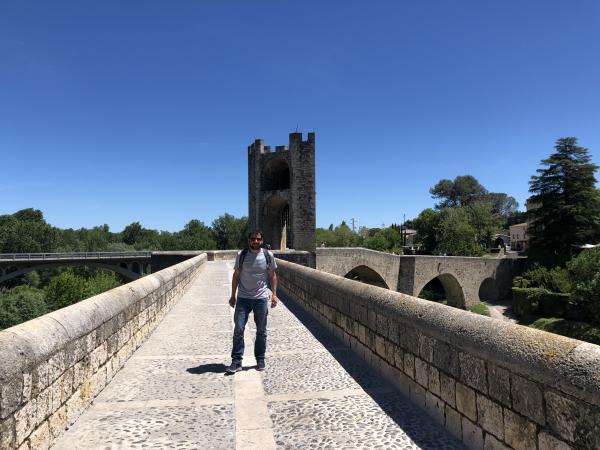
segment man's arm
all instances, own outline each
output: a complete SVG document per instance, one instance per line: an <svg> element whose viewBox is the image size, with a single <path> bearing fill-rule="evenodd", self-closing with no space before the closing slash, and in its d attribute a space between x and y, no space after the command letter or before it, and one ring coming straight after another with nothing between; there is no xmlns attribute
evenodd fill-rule
<svg viewBox="0 0 600 450"><path fill-rule="evenodd" d="M240 277L240 273L241 273L239 269L235 269L232 279L232 291L229 303L231 307L235 307L236 303L236 293L239 282Z"/></svg>
<svg viewBox="0 0 600 450"><path fill-rule="evenodd" d="M268 273L271 289L272 290L271 307L276 307L278 302L277 293L277 277L275 269L268 272Z"/></svg>

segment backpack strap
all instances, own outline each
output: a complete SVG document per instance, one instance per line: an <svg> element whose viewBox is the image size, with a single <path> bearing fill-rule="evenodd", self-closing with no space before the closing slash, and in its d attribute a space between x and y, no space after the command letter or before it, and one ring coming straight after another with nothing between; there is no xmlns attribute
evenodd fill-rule
<svg viewBox="0 0 600 450"><path fill-rule="evenodd" d="M245 258L248 251L246 248L241 251L239 259L239 270L241 271L243 267L243 263Z"/></svg>
<svg viewBox="0 0 600 450"><path fill-rule="evenodd" d="M262 248L264 249L262 249L266 259L267 263L267 268L269 268L271 266L272 260L269 250Z"/></svg>

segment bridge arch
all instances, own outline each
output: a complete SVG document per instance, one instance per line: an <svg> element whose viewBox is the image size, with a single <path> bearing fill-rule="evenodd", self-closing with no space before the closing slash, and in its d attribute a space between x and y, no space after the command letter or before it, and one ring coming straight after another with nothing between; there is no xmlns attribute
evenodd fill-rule
<svg viewBox="0 0 600 450"><path fill-rule="evenodd" d="M346 278L372 285L384 288L389 289L388 285L380 274L371 268L365 265L359 265L348 272L343 276Z"/></svg>
<svg viewBox="0 0 600 450"><path fill-rule="evenodd" d="M451 306L462 309L466 309L465 295L463 288L455 276L449 273L443 273L431 279L419 289L417 296L420 296L423 290L435 280L440 283L444 291L448 306Z"/></svg>
<svg viewBox="0 0 600 450"><path fill-rule="evenodd" d="M480 285L479 290L479 297L480 301L488 302L492 302L496 301L500 299L500 295L496 280L493 278L489 277L484 279Z"/></svg>
<svg viewBox="0 0 600 450"><path fill-rule="evenodd" d="M54 263L52 264L42 264L34 265L11 271L7 271L2 275L0 275L0 284L12 279L36 270L40 270L59 266L86 266L109 270L117 273L132 281L143 276L128 269L120 266L93 262L87 262L83 264L80 262L73 263L68 261L64 261L59 264Z"/></svg>

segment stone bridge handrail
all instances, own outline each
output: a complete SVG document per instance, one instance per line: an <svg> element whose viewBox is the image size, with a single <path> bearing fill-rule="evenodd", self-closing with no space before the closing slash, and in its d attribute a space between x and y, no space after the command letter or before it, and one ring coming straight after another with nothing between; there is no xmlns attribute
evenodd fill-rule
<svg viewBox="0 0 600 450"><path fill-rule="evenodd" d="M152 252L75 252L71 253L8 253L0 254L0 261L34 261L57 260L90 259L112 259L135 258L149 258L152 256Z"/></svg>
<svg viewBox="0 0 600 450"><path fill-rule="evenodd" d="M208 256L203 253L150 275L16 326L0 331L0 448L17 448L27 439L32 448L46 448L81 414L179 298L187 285L199 273Z"/></svg>
<svg viewBox="0 0 600 450"><path fill-rule="evenodd" d="M528 431L528 435L519 435L517 440L531 440L533 447L544 442L560 439L578 448L600 448L600 346L498 320L346 279L342 277L281 261L278 266L281 290L299 301L368 361L396 383L409 396L452 432L463 430L462 438L469 443L478 432L482 443L489 433L511 446L514 430Z"/></svg>

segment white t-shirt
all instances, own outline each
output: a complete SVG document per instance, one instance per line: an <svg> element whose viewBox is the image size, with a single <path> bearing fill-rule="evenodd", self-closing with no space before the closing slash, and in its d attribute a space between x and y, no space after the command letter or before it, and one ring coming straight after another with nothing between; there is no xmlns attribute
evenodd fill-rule
<svg viewBox="0 0 600 450"><path fill-rule="evenodd" d="M271 294L268 284L268 271L272 271L276 269L277 265L274 257L272 253L266 249L262 249L256 254L248 250L244 258L240 279L238 286L238 297L252 299L269 298ZM239 270L240 250L236 258L234 268ZM269 253L271 264L268 265L264 251Z"/></svg>

